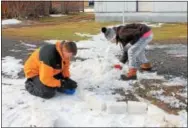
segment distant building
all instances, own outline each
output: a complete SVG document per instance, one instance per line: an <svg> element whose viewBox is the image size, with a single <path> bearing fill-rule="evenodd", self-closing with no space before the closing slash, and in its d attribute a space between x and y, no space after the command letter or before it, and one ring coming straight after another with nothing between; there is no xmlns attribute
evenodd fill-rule
<svg viewBox="0 0 188 128"><path fill-rule="evenodd" d="M94 6L95 12L95 17L96 21L123 21L124 18L124 21L139 21L158 22L187 22L187 5L188 5L186 1L182 1L178 2L177 0L165 1L165 2L161 0L162 1L156 0L151 1L145 0L117 0L121 2L119 2L110 0L100 0L95 2Z"/></svg>

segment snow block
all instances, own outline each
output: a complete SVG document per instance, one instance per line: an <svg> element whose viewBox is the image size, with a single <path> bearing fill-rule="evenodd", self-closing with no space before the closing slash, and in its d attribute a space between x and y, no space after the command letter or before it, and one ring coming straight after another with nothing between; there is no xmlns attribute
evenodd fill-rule
<svg viewBox="0 0 188 128"><path fill-rule="evenodd" d="M147 113L148 105L147 104L143 102L129 101L128 100L127 107L127 112L131 114L143 114Z"/></svg>
<svg viewBox="0 0 188 128"><path fill-rule="evenodd" d="M89 107L91 110L104 111L106 110L106 103L99 97L95 95L88 95L88 96L84 98L86 98L86 102L87 102Z"/></svg>
<svg viewBox="0 0 188 128"><path fill-rule="evenodd" d="M164 115L165 114L164 110L163 110L152 104L150 104L149 103L148 108L147 114L150 115Z"/></svg>
<svg viewBox="0 0 188 128"><path fill-rule="evenodd" d="M108 108L106 108L108 113L111 114L125 114L127 111L127 103L125 102L106 102L106 107Z"/></svg>
<svg viewBox="0 0 188 128"><path fill-rule="evenodd" d="M106 110L106 105L104 101L99 97L92 92L89 91L84 89L80 89L79 91L79 95L81 99L85 101L87 104L89 109L92 110L102 111Z"/></svg>
<svg viewBox="0 0 188 128"><path fill-rule="evenodd" d="M171 127L175 127L182 126L180 125L181 119L180 117L175 115L171 115L169 114L168 116L166 113L164 118L166 125L165 126Z"/></svg>

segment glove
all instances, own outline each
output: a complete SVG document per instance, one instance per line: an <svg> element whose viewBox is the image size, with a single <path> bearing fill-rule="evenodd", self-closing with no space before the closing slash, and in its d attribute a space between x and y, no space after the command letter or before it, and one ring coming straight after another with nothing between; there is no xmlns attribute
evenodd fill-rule
<svg viewBox="0 0 188 128"><path fill-rule="evenodd" d="M62 92L64 92L64 90L69 89L76 89L77 87L77 83L76 82L72 82L71 80L66 78L66 79L61 80L61 87L57 88L57 91Z"/></svg>
<svg viewBox="0 0 188 128"><path fill-rule="evenodd" d="M78 85L76 84L78 83L73 80L69 78L65 78L65 80L67 80L69 84L75 84Z"/></svg>

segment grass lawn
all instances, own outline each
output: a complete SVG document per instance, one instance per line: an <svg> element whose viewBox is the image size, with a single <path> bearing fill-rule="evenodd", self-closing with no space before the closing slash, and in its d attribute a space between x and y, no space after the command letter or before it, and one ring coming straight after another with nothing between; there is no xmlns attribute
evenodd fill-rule
<svg viewBox="0 0 188 128"><path fill-rule="evenodd" d="M88 14L82 13L78 15L74 15L76 14L60 17L45 17L41 18L36 22L38 23L31 26L30 26L15 28L7 28L2 30L2 35L5 36L19 37L28 39L37 40L51 39L68 40L78 41L81 40L88 39L88 37L81 37L77 35L75 35L76 32L83 33L92 34L96 34L100 32L100 28L104 26L115 25L120 24L120 22L103 22L105 23L99 22L95 22L94 19L94 14ZM184 24L165 24L158 28L154 28L152 29L154 34L154 40L158 41L163 40L182 39L186 39L187 37L187 25L186 23Z"/></svg>

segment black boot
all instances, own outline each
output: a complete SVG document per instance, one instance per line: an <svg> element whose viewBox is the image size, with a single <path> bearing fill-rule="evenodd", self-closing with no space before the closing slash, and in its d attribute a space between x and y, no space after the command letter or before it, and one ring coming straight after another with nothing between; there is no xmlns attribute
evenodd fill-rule
<svg viewBox="0 0 188 128"><path fill-rule="evenodd" d="M137 76L133 76L129 77L123 74L120 76L120 79L125 81L132 80L137 80Z"/></svg>

